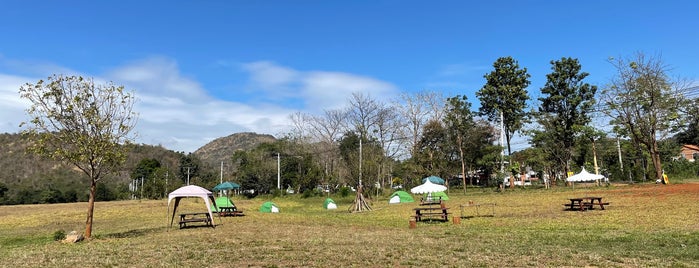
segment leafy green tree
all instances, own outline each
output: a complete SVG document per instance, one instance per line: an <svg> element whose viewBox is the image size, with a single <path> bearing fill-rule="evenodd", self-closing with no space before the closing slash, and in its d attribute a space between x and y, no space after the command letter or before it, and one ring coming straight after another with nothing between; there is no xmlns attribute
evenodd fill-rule
<svg viewBox="0 0 699 268"><path fill-rule="evenodd" d="M677 140L680 144L688 144L699 145L699 98L692 100L691 104L685 107L684 113L687 117L686 127L679 132L676 136ZM699 91L699 87L694 87L692 90Z"/></svg>
<svg viewBox="0 0 699 268"><path fill-rule="evenodd" d="M424 126L421 137L418 143L418 148L417 153L414 157L417 163L424 172L421 177L432 175L436 175L442 177L448 172L449 161L448 160L448 156L451 151L446 129L445 128L440 121L431 120Z"/></svg>
<svg viewBox="0 0 699 268"><path fill-rule="evenodd" d="M595 102L594 98L597 87L582 81L590 74L581 71L581 66L578 59L566 58L556 61L551 61L553 71L547 75L547 82L541 90L544 96L539 98L542 104L539 108L539 115L547 115L538 117L545 133L545 138L555 139L556 145L560 146L558 153L560 153L559 161L563 161L559 164L564 168L564 175L571 171L570 163L576 143L576 138L582 133L583 129L590 121L590 112Z"/></svg>
<svg viewBox="0 0 699 268"><path fill-rule="evenodd" d="M137 181L143 180L143 188L137 195L143 194L143 197L151 199L155 199L163 197L165 189L164 177L167 170L161 166L161 164L158 160L151 158L147 158L141 160L137 165L132 172L131 177L132 180Z"/></svg>
<svg viewBox="0 0 699 268"><path fill-rule="evenodd" d="M466 96L455 96L447 99L447 110L444 119L447 133L449 138L456 148L458 152L462 178L462 183L465 194L466 192L466 161L467 163L466 152L471 148L466 148L466 144L468 143L469 133L474 129L475 125L473 118L473 115L470 109L471 105Z"/></svg>
<svg viewBox="0 0 699 268"><path fill-rule="evenodd" d="M681 126L682 120L680 109L686 105L682 92L686 87L678 82L671 80L668 72L668 68L660 58L647 57L642 53L638 53L633 57L610 60L618 72L603 91L604 104L608 107L605 111L612 119L611 123L617 127L618 133L631 138L632 142L643 148L650 156L654 166L656 179L662 180L662 166L658 142Z"/></svg>
<svg viewBox="0 0 699 268"><path fill-rule="evenodd" d="M530 83L526 67L521 69L517 61L508 56L499 58L493 63L494 70L484 76L486 83L476 94L480 101L481 105L479 109L480 114L487 116L490 121L499 121L502 115L508 154L511 154L511 150L510 141L515 132L519 131L527 121L528 115L525 109L527 105L526 101L530 99L526 90Z"/></svg>
<svg viewBox="0 0 699 268"><path fill-rule="evenodd" d="M40 80L35 84L27 83L19 89L20 96L30 102L31 106L27 111L31 120L20 125L28 127L21 132L30 140L29 150L40 155L67 162L73 165L84 173L90 182L85 237L90 239L92 231L94 204L98 182L105 174L116 170L125 160L126 153L124 145L132 140L130 133L135 124L136 116L132 109L135 100L132 94L125 91L123 86L118 86L110 82L104 85L95 84L92 79L87 79L77 76L52 75L47 81Z"/></svg>

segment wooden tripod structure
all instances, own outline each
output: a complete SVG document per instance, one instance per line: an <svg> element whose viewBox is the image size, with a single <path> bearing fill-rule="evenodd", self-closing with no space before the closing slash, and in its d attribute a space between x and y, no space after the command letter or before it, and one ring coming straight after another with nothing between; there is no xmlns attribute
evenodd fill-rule
<svg viewBox="0 0 699 268"><path fill-rule="evenodd" d="M356 212L371 211L372 209L366 201L363 195L362 176L362 140L360 136L359 143L359 181L355 199L352 205L350 206L349 211L352 213Z"/></svg>
<svg viewBox="0 0 699 268"><path fill-rule="evenodd" d="M366 201L362 193L362 185L359 185L357 190L355 199L353 203L349 208L349 212L353 213L358 212L370 211L372 210L368 203Z"/></svg>

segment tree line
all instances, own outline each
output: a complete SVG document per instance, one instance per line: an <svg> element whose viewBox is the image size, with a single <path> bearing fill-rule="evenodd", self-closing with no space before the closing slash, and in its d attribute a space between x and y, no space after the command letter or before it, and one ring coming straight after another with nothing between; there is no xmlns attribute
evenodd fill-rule
<svg viewBox="0 0 699 268"><path fill-rule="evenodd" d="M671 142L697 142L697 101L688 83L672 78L669 67L659 58L638 53L630 57L608 60L617 69L616 75L601 89L584 81L588 76L577 59L564 57L550 62L552 67L535 105L531 105L527 89L530 84L528 70L511 57L501 57L494 62L492 71L484 75L486 82L476 93L481 106L474 110L466 95L446 97L434 90L402 95L386 104L365 94L353 93L345 108L328 110L318 115L298 113L289 116L294 129L277 142L263 144L252 150L235 152L231 157L235 177L250 195L278 192L283 187L300 192L316 191L320 184L324 189L341 187L345 189L362 186L378 195L386 187L417 185L423 177L431 175L443 177L449 186L495 185L505 176L516 176L532 169L556 182L592 160L595 172L601 169L613 180L625 180L624 159L635 159L625 166L631 180L641 172L645 179L661 179L667 158L677 154ZM23 124L30 151L71 165L85 175L89 186L86 237L90 236L94 203L101 180L119 169L126 159L126 146L133 138L130 133L137 119L133 110L133 94L112 83L100 85L82 77L56 75L22 87L19 94L33 104L27 111L31 119ZM169 178L170 168L153 159L143 159L131 173L130 189L133 198L140 189L140 197L161 198L167 194L169 183L161 184L162 177ZM182 155L176 182L182 183L186 168L186 183L216 184L212 171L197 164L194 158ZM531 138L530 149L512 153L512 139L517 134ZM603 113L609 120L610 131L592 125L593 113ZM609 151L615 139L619 158L610 157ZM4 194L7 188L0 185L0 194ZM690 164L682 170L692 170Z"/></svg>

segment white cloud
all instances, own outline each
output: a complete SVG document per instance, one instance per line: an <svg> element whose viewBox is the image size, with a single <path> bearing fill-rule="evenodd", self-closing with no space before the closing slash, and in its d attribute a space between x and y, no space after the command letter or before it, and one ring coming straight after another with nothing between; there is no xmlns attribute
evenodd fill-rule
<svg viewBox="0 0 699 268"><path fill-rule="evenodd" d="M296 70L267 61L262 61L244 64L242 68L250 73L250 87L262 89L269 94L268 99L277 99L281 96L291 99L300 100L304 105L302 109L312 113L319 112L325 109L336 109L347 105L349 99L353 93L365 93L379 100L386 100L398 94L398 89L392 84L370 77L340 72L316 71L304 71Z"/></svg>
<svg viewBox="0 0 699 268"><path fill-rule="evenodd" d="M241 100L224 100L213 97L202 84L180 73L177 63L172 59L164 57L150 57L114 68L101 75L93 77L96 82L112 81L134 91L138 101L133 110L140 115L135 130L137 137L136 142L162 146L177 151L192 152L214 139L239 132L254 132L274 135L286 132L289 128L288 115L299 110L313 113L346 105L351 94L355 92L367 93L379 100L387 99L396 94L397 90L392 84L368 77L338 72L312 71L300 71L265 61L242 64L243 70L249 73L249 87L254 90L263 89L253 103ZM19 123L26 116L24 111L30 104L19 97L18 88L26 82L34 83L39 79L4 73L0 73L0 95L2 102L0 109L0 132L17 132ZM46 66L35 66L37 75L44 78L58 70L69 70L50 64ZM27 72L24 68L31 65L15 61L15 66L23 66L21 70L8 69L18 72ZM293 106L302 102L302 107ZM236 87L236 91L247 90ZM61 72L67 74L81 74Z"/></svg>
<svg viewBox="0 0 699 268"><path fill-rule="evenodd" d="M371 78L346 73L330 72L310 72L304 78L302 92L309 107L314 106L319 106L328 109L341 107L347 104L350 97L353 93L365 93L379 100L386 100L392 96L397 96L397 88L391 84Z"/></svg>
<svg viewBox="0 0 699 268"><path fill-rule="evenodd" d="M0 133L15 133L19 131L20 122L27 121L28 117L25 112L25 109L29 107L29 102L19 97L19 88L28 82L35 82L35 80L26 77L3 74L0 74Z"/></svg>

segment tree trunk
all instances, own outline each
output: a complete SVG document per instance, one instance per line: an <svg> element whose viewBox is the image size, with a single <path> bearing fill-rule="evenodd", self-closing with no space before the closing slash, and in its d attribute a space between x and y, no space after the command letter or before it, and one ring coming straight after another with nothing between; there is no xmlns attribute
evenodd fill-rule
<svg viewBox="0 0 699 268"><path fill-rule="evenodd" d="M661 162L660 155L658 148L657 141L654 141L651 148L651 152L650 152L653 164L654 164L656 176L656 181L659 180L663 181L663 171Z"/></svg>
<svg viewBox="0 0 699 268"><path fill-rule="evenodd" d="M463 146L459 146L460 158L461 162L462 176L462 184L463 186L464 194L466 194L466 181L465 166L464 157ZM461 138L459 139L461 140ZM459 142L461 143L463 142Z"/></svg>
<svg viewBox="0 0 699 268"><path fill-rule="evenodd" d="M89 198L88 203L88 208L85 233L84 235L85 239L89 239L91 236L92 227L93 219L94 205L96 190L96 182L97 182L95 178L92 178L91 181Z"/></svg>

